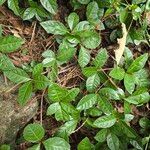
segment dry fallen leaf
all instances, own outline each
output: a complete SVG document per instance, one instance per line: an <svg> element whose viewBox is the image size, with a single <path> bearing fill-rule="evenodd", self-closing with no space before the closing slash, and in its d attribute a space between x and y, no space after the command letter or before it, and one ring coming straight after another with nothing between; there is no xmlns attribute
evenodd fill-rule
<svg viewBox="0 0 150 150"><path fill-rule="evenodd" d="M123 22L122 24L122 27L123 37L119 39L117 39L119 47L115 50L115 56L117 64L118 65L120 61L123 54L125 48L127 35L128 34L127 31L126 26Z"/></svg>

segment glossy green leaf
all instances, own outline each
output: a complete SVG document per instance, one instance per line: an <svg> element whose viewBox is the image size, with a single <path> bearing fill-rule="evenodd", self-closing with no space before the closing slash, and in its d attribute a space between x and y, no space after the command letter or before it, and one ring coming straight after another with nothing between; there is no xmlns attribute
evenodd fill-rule
<svg viewBox="0 0 150 150"><path fill-rule="evenodd" d="M56 14L58 8L57 1L55 0L40 0L41 3L44 8L52 14Z"/></svg>
<svg viewBox="0 0 150 150"><path fill-rule="evenodd" d="M40 150L40 144L36 144L38 145L35 145L27 149L28 150Z"/></svg>
<svg viewBox="0 0 150 150"><path fill-rule="evenodd" d="M99 10L99 8L97 2L93 1L94 2L90 2L87 7L86 13L87 19L88 21L93 22L99 19L99 14L98 16Z"/></svg>
<svg viewBox="0 0 150 150"><path fill-rule="evenodd" d="M28 124L25 128L23 132L23 136L25 139L26 140L29 142L34 142L32 143L40 141L44 136L45 132L43 127L39 124L35 123L31 124Z"/></svg>
<svg viewBox="0 0 150 150"><path fill-rule="evenodd" d="M93 25L92 27L88 21L82 21L78 23L75 27L72 32L75 34L78 34L80 37L81 32L82 34L84 30L85 33L85 31L93 29Z"/></svg>
<svg viewBox="0 0 150 150"><path fill-rule="evenodd" d="M61 109L68 115L70 116L68 117L75 119L79 119L80 115L79 117L79 111L71 104L67 102L60 102Z"/></svg>
<svg viewBox="0 0 150 150"><path fill-rule="evenodd" d="M91 108L97 101L97 95L95 94L87 94L89 95L84 96L79 102L77 106L77 109L80 110L85 110Z"/></svg>
<svg viewBox="0 0 150 150"><path fill-rule="evenodd" d="M96 107L94 107L89 109L88 108L87 112L90 116L95 117L102 115L102 111L98 108Z"/></svg>
<svg viewBox="0 0 150 150"><path fill-rule="evenodd" d="M47 115L52 115L56 113L57 111L58 109L59 111L59 103L57 102L52 104L48 107L47 111Z"/></svg>
<svg viewBox="0 0 150 150"><path fill-rule="evenodd" d="M18 50L18 47L19 49L24 42L24 40L20 38L10 35L9 36L1 37L0 38L0 51L4 53L8 53L13 52L17 50Z"/></svg>
<svg viewBox="0 0 150 150"><path fill-rule="evenodd" d="M28 82L24 84L19 88L18 99L17 100L20 105L23 106L26 104L31 97L33 88L32 86L32 82Z"/></svg>
<svg viewBox="0 0 150 150"><path fill-rule="evenodd" d="M45 89L50 83L49 79L45 76L41 74L37 74L33 76L34 89L35 88L39 90Z"/></svg>
<svg viewBox="0 0 150 150"><path fill-rule="evenodd" d="M142 55L135 59L129 67L127 71L129 73L137 72L138 71L144 67L146 62L148 58L148 54L146 53Z"/></svg>
<svg viewBox="0 0 150 150"><path fill-rule="evenodd" d="M51 21L47 21L40 23L42 27L46 30L47 33L50 33L56 35L64 35L68 33L68 29L60 22L59 21L49 20Z"/></svg>
<svg viewBox="0 0 150 150"><path fill-rule="evenodd" d="M128 135L126 136L130 138L134 138L138 137L138 136L134 130L123 121L120 121L118 122L121 128L123 133L126 135Z"/></svg>
<svg viewBox="0 0 150 150"><path fill-rule="evenodd" d="M69 28L71 29L69 30L73 30L75 26L79 23L79 16L74 12L72 13L68 16L68 20L67 20Z"/></svg>
<svg viewBox="0 0 150 150"><path fill-rule="evenodd" d="M88 50L81 46L79 53L78 62L82 69L84 67L89 63L90 59L90 54Z"/></svg>
<svg viewBox="0 0 150 150"><path fill-rule="evenodd" d="M65 97L66 97L66 96L68 93L67 89L63 88L56 84L51 84L48 89L48 95L49 99L55 102L59 102L60 101Z"/></svg>
<svg viewBox="0 0 150 150"><path fill-rule="evenodd" d="M107 50L105 49L100 49L99 53L98 53L93 62L94 65L98 68L99 68L103 67L106 62L108 58Z"/></svg>
<svg viewBox="0 0 150 150"><path fill-rule="evenodd" d="M76 120L71 120L67 122L61 126L58 130L58 134L60 135L60 133L65 132L66 132L68 136L73 133L77 125L78 121Z"/></svg>
<svg viewBox="0 0 150 150"><path fill-rule="evenodd" d="M127 91L131 94L132 94L135 88L135 76L131 74L127 74L127 72L124 77L124 85Z"/></svg>
<svg viewBox="0 0 150 150"><path fill-rule="evenodd" d="M91 150L92 148L92 144L91 144L89 139L86 137L78 144L77 150Z"/></svg>
<svg viewBox="0 0 150 150"><path fill-rule="evenodd" d="M101 129L96 135L94 138L95 140L102 143L103 142L106 140L108 134L108 130L106 129Z"/></svg>
<svg viewBox="0 0 150 150"><path fill-rule="evenodd" d="M95 67L86 67L82 69L83 76L84 75L87 77L89 77L97 73L97 68Z"/></svg>
<svg viewBox="0 0 150 150"><path fill-rule="evenodd" d="M23 70L18 68L16 68L11 70L5 71L4 72L4 73L8 79L15 83L21 83L26 82L31 80L27 73Z"/></svg>
<svg viewBox="0 0 150 150"><path fill-rule="evenodd" d="M29 20L35 16L36 12L35 8L30 7L26 9L23 14L23 20Z"/></svg>
<svg viewBox="0 0 150 150"><path fill-rule="evenodd" d="M4 71L7 70L15 69L15 67L10 59L4 54L0 53L0 69Z"/></svg>
<svg viewBox="0 0 150 150"><path fill-rule="evenodd" d="M100 79L98 75L99 74L95 74L89 77L88 78L86 82L86 87L89 92L93 92L99 85L100 83Z"/></svg>
<svg viewBox="0 0 150 150"><path fill-rule="evenodd" d="M110 102L106 97L102 96L103 97L98 96L98 103L100 107L101 110L107 115L111 114L113 110L113 108Z"/></svg>
<svg viewBox="0 0 150 150"><path fill-rule="evenodd" d="M104 116L100 117L93 122L95 123L93 123L96 127L101 128L110 128L112 126L116 123L116 118L112 115L108 115L110 116Z"/></svg>
<svg viewBox="0 0 150 150"><path fill-rule="evenodd" d="M119 140L117 136L115 134L111 133L107 136L107 144L110 149L111 150L119 150Z"/></svg>
<svg viewBox="0 0 150 150"><path fill-rule="evenodd" d="M91 0L76 0L82 4L88 4L90 1Z"/></svg>
<svg viewBox="0 0 150 150"><path fill-rule="evenodd" d="M134 94L124 99L126 100L126 101L132 104L139 105L139 104L143 104L149 102L150 98L150 96L148 92L147 91L143 91L143 92L136 94Z"/></svg>
<svg viewBox="0 0 150 150"><path fill-rule="evenodd" d="M89 49L93 49L97 48L100 44L101 43L101 39L100 35L96 32L92 31L88 31L84 33L81 33L81 42L85 47Z"/></svg>
<svg viewBox="0 0 150 150"><path fill-rule="evenodd" d="M76 49L75 48L70 46L69 44L65 42L65 43L60 44L57 56L57 59L62 62L69 61L72 57L73 59L74 54L75 56Z"/></svg>
<svg viewBox="0 0 150 150"><path fill-rule="evenodd" d="M146 129L150 128L150 120L148 118L144 117L139 120L139 124L142 128Z"/></svg>
<svg viewBox="0 0 150 150"><path fill-rule="evenodd" d="M18 0L9 0L7 1L8 3L8 7L16 14L14 15L18 15L19 17L20 13L19 4Z"/></svg>
<svg viewBox="0 0 150 150"><path fill-rule="evenodd" d="M5 0L0 0L0 5L1 5L7 1Z"/></svg>
<svg viewBox="0 0 150 150"><path fill-rule="evenodd" d="M63 139L59 137L52 137L54 138L50 138L43 142L44 146L46 150L60 150L58 149L65 150L70 150L70 145Z"/></svg>
<svg viewBox="0 0 150 150"><path fill-rule="evenodd" d="M142 143L135 140L132 140L131 138L130 142L134 147L135 148L138 150L143 150L143 148Z"/></svg>
<svg viewBox="0 0 150 150"><path fill-rule="evenodd" d="M117 90L111 89L113 88L105 87L107 88L103 88L99 90L100 97L101 96L106 97L106 98L114 100L120 100L120 94L118 93L120 93L119 89Z"/></svg>
<svg viewBox="0 0 150 150"><path fill-rule="evenodd" d="M125 73L124 69L119 67L114 67L116 68L113 68L109 74L112 78L119 80L122 80L124 77Z"/></svg>

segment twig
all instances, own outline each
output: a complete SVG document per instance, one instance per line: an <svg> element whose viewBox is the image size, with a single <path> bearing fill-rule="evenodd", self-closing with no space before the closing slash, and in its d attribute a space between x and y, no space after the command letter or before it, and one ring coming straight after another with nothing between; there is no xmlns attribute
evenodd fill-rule
<svg viewBox="0 0 150 150"><path fill-rule="evenodd" d="M43 116L43 105L44 95L46 91L46 90L45 88L41 96L40 111L40 122L42 126Z"/></svg>
<svg viewBox="0 0 150 150"><path fill-rule="evenodd" d="M88 119L88 118L80 125L82 126L80 126L75 130L71 133L74 133L78 131L84 126Z"/></svg>
<svg viewBox="0 0 150 150"><path fill-rule="evenodd" d="M102 68L102 71L107 77L110 82L114 85L117 90L118 88L118 87L113 81L105 72Z"/></svg>

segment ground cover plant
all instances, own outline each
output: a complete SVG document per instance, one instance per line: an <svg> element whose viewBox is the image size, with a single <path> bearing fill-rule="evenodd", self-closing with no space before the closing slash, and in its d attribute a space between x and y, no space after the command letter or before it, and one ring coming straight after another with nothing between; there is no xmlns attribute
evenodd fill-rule
<svg viewBox="0 0 150 150"><path fill-rule="evenodd" d="M149 64L150 37L149 33L150 23L150 0L72 0L68 1L44 0L30 0L26 1L12 0L0 0L0 5L12 11L20 19L25 23L29 24L36 21L35 25L43 32L44 40L48 39L46 45L41 48L40 59L34 61L34 57L28 62L21 65L16 65L12 58L19 51L23 52L22 47L27 44L27 38L15 35L5 34L6 25L1 24L0 41L0 70L7 79L15 83L15 89L17 86L18 96L17 102L21 108L31 101L33 97L38 97L39 104L40 108L36 119L27 124L16 140L15 148L23 149L20 145L24 143L25 149L36 150L44 149L49 150L67 150L71 149L86 150L129 150L127 149L148 150L150 146L149 142L150 138L150 111L149 103L150 99L149 90L150 85ZM2 145L0 149L10 149L10 145ZM33 33L30 42L31 43L35 34L35 29ZM64 19L57 16L63 13ZM64 9L68 8L67 12L60 12ZM33 47L31 46L25 51L29 51Z"/></svg>

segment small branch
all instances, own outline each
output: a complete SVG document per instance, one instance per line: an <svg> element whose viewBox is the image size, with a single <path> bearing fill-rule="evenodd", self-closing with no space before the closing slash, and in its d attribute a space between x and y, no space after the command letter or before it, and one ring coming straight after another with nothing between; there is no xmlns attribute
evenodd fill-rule
<svg viewBox="0 0 150 150"><path fill-rule="evenodd" d="M43 116L43 105L44 95L46 91L46 90L45 88L41 96L40 111L40 122L42 126Z"/></svg>
<svg viewBox="0 0 150 150"><path fill-rule="evenodd" d="M84 126L88 119L88 118L80 125L82 126L80 126L75 130L71 133L74 133L78 131Z"/></svg>

